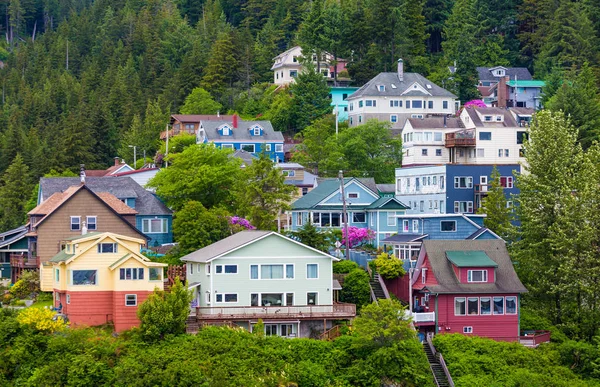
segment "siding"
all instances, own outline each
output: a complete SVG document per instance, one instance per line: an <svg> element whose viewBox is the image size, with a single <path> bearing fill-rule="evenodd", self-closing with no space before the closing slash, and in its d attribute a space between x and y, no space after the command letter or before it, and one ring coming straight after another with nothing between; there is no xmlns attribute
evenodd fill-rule
<svg viewBox="0 0 600 387"><path fill-rule="evenodd" d="M147 245L150 246L157 246L173 242L172 221L172 215L167 215L145 216L137 215L135 222L135 227L139 230L143 232L143 219L167 219L167 232L163 233L144 233L149 238Z"/></svg>
<svg viewBox="0 0 600 387"><path fill-rule="evenodd" d="M113 319L115 331L118 332L140 326L140 322L137 316L138 307L145 301L152 292L136 291L122 291L118 292L113 292ZM137 306L125 306L125 294L137 294Z"/></svg>

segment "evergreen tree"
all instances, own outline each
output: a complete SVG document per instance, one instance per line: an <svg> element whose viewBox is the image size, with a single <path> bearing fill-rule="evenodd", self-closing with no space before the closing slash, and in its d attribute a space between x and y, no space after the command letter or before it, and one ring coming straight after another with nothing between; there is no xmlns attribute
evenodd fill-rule
<svg viewBox="0 0 600 387"><path fill-rule="evenodd" d="M329 89L323 76L319 73L315 71L314 67L308 65L298 76L290 88L293 95L294 107L296 110L296 116L295 129L300 130L309 125L317 119L327 114L332 112L331 102L329 98Z"/></svg>
<svg viewBox="0 0 600 387"><path fill-rule="evenodd" d="M272 162L267 154L263 152L250 166L246 168L246 179L241 179L238 184L235 203L237 204L239 213L248 219L257 228L263 230L270 230L275 229L278 216L284 211L289 209L289 204L296 189L294 186L285 184L285 178L281 170Z"/></svg>
<svg viewBox="0 0 600 387"><path fill-rule="evenodd" d="M4 173L0 181L0 230L5 231L15 228L24 224L26 219L25 208L29 195L33 187L30 176L29 169L25 163L21 155L17 154L8 168Z"/></svg>
<svg viewBox="0 0 600 387"><path fill-rule="evenodd" d="M183 105L180 110L181 114L216 114L222 110L222 105L212 99L211 95L205 89L201 88L195 88L190 95L187 96Z"/></svg>
<svg viewBox="0 0 600 387"><path fill-rule="evenodd" d="M488 194L484 199L481 207L478 212L486 215L484 221L484 225L498 235L508 242L512 242L513 232L513 228L511 224L513 217L512 208L508 208L507 204L508 202L501 184L501 175L495 165L491 175L491 183L488 189Z"/></svg>
<svg viewBox="0 0 600 387"><path fill-rule="evenodd" d="M235 54L235 48L232 39L231 34L227 32L223 32L218 35L218 38L211 50L210 57L200 86L207 90L218 100L222 102L227 102L231 106L234 101L222 101L225 96L227 87L231 87L235 79L235 75L237 66L237 60Z"/></svg>

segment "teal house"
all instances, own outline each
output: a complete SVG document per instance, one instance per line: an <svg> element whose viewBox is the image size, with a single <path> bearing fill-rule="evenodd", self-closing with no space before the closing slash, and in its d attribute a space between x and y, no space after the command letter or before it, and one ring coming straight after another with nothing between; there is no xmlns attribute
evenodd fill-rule
<svg viewBox="0 0 600 387"><path fill-rule="evenodd" d="M263 322L266 335L289 337L317 337L332 327L335 320L349 320L355 316L355 305L336 303L337 293L341 288L333 278L332 264L337 258L279 234L271 231L246 230L238 233L189 254L180 259L186 264L188 287L193 290L194 298L192 305L198 324L207 325L232 324L252 331L260 318Z"/></svg>
<svg viewBox="0 0 600 387"><path fill-rule="evenodd" d="M28 243L26 235L28 231L27 226L22 226L15 229L0 233L0 279L11 278L11 265L10 260L11 256L27 256L28 248Z"/></svg>
<svg viewBox="0 0 600 387"><path fill-rule="evenodd" d="M395 188L393 184L376 184L373 178L358 178L350 177L344 179L344 194L346 198L348 217L348 225L373 230L376 236L373 244L378 248L382 240L398 232L398 216L405 214L408 207L394 197ZM320 229L343 228L343 202L341 192L341 184L339 178L317 179L318 185L305 195L292 204L291 219L288 229L295 231L308 222L310 222Z"/></svg>
<svg viewBox="0 0 600 387"><path fill-rule="evenodd" d="M346 99L359 89L358 87L330 87L330 93L331 105L333 108L334 115L337 107L337 112L338 122L343 122L348 120L348 103Z"/></svg>

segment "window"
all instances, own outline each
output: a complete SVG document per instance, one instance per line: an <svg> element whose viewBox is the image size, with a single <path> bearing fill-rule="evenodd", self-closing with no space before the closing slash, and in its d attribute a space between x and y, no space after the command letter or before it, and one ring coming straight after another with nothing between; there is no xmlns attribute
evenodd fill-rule
<svg viewBox="0 0 600 387"><path fill-rule="evenodd" d="M101 243L97 245L97 252L100 253L117 253L118 251L117 243Z"/></svg>
<svg viewBox="0 0 600 387"><path fill-rule="evenodd" d="M417 220L413 220L412 223L412 231L416 233L418 232L419 228L419 221Z"/></svg>
<svg viewBox="0 0 600 387"><path fill-rule="evenodd" d="M298 74L297 70L290 70L289 75L290 73L290 77L295 78L299 75Z"/></svg>
<svg viewBox="0 0 600 387"><path fill-rule="evenodd" d="M496 116L496 120L497 122L501 122L502 120L502 116Z"/></svg>
<svg viewBox="0 0 600 387"><path fill-rule="evenodd" d="M394 212L389 212L388 210L387 215L387 225L390 226L396 226L396 213Z"/></svg>
<svg viewBox="0 0 600 387"><path fill-rule="evenodd" d="M194 274L194 266L192 263L190 266L189 264L189 268L190 274Z"/></svg>
<svg viewBox="0 0 600 387"><path fill-rule="evenodd" d="M296 215L296 226L302 226L303 224L303 214L302 212L298 212Z"/></svg>
<svg viewBox="0 0 600 387"><path fill-rule="evenodd" d="M243 144L241 147L241 149L250 153L254 153L255 151L255 144Z"/></svg>
<svg viewBox="0 0 600 387"><path fill-rule="evenodd" d="M488 297L481 297L480 300L480 314L483 315L490 315L491 313L491 299Z"/></svg>
<svg viewBox="0 0 600 387"><path fill-rule="evenodd" d="M412 103L412 107L416 109L419 109L423 107L423 101L419 100L413 100Z"/></svg>
<svg viewBox="0 0 600 387"><path fill-rule="evenodd" d="M481 156L481 158L485 157L484 148L479 148L477 149L476 150L476 154L479 159Z"/></svg>
<svg viewBox="0 0 600 387"><path fill-rule="evenodd" d="M473 186L473 178L471 177L460 177L456 176L458 177L454 177L454 188L472 188Z"/></svg>
<svg viewBox="0 0 600 387"><path fill-rule="evenodd" d="M468 282L487 282L487 274L488 274L487 270L468 270L467 274L467 278Z"/></svg>
<svg viewBox="0 0 600 387"><path fill-rule="evenodd" d="M425 284L427 279L427 268L423 268L421 272L421 280L422 284Z"/></svg>
<svg viewBox="0 0 600 387"><path fill-rule="evenodd" d="M97 285L97 270L72 270L72 285Z"/></svg>
<svg viewBox="0 0 600 387"><path fill-rule="evenodd" d="M349 110L352 111L353 111L353 102L350 102L349 105Z"/></svg>
<svg viewBox="0 0 600 387"><path fill-rule="evenodd" d="M443 109L448 109L448 101L444 101L442 102L443 106Z"/></svg>
<svg viewBox="0 0 600 387"><path fill-rule="evenodd" d="M434 141L443 141L443 137L441 132L434 132Z"/></svg>
<svg viewBox="0 0 600 387"><path fill-rule="evenodd" d="M55 282L59 282L60 280L60 273L59 269L55 269Z"/></svg>
<svg viewBox="0 0 600 387"><path fill-rule="evenodd" d="M193 133L195 128L195 125L193 124L185 124L185 131L187 131L189 133Z"/></svg>
<svg viewBox="0 0 600 387"><path fill-rule="evenodd" d="M257 279L259 278L258 273L258 265L250 265L250 279Z"/></svg>
<svg viewBox="0 0 600 387"><path fill-rule="evenodd" d="M395 123L397 122L397 117L398 119L397 115L390 115L390 122Z"/></svg>
<svg viewBox="0 0 600 387"><path fill-rule="evenodd" d="M70 230L73 231L77 231L81 229L80 225L81 221L79 216L71 216L70 219Z"/></svg>
<svg viewBox="0 0 600 387"><path fill-rule="evenodd" d="M168 232L168 219L155 218L153 219L142 219L142 232L149 234L160 233L164 233Z"/></svg>
<svg viewBox="0 0 600 387"><path fill-rule="evenodd" d="M92 231L97 229L97 217L95 216L87 216L86 219L87 230Z"/></svg>
<svg viewBox="0 0 600 387"><path fill-rule="evenodd" d="M224 126L222 129L222 134L223 136L227 136L231 134L230 129L228 126Z"/></svg>
<svg viewBox="0 0 600 387"><path fill-rule="evenodd" d="M294 277L294 265L292 264L287 264L285 265L286 269L286 279L293 279Z"/></svg>
<svg viewBox="0 0 600 387"><path fill-rule="evenodd" d="M457 316L466 315L466 301L464 297L460 298L455 298L455 315Z"/></svg>
<svg viewBox="0 0 600 387"><path fill-rule="evenodd" d="M237 265L216 265L215 269L215 273L218 274L237 274L238 270L238 269Z"/></svg>
<svg viewBox="0 0 600 387"><path fill-rule="evenodd" d="M496 315L500 315L504 314L504 297L493 297L493 314Z"/></svg>
<svg viewBox="0 0 600 387"><path fill-rule="evenodd" d="M358 117L358 122L361 123L362 123L362 117L360 114Z"/></svg>
<svg viewBox="0 0 600 387"><path fill-rule="evenodd" d="M221 144L221 148L224 149L234 149L234 145L232 144Z"/></svg>
<svg viewBox="0 0 600 387"><path fill-rule="evenodd" d="M260 136L260 133L261 131L259 127L254 127L253 130L253 135L256 136Z"/></svg>
<svg viewBox="0 0 600 387"><path fill-rule="evenodd" d="M295 171L293 170L283 170L282 172L284 176L289 177L294 177L295 175Z"/></svg>
<svg viewBox="0 0 600 387"><path fill-rule="evenodd" d="M318 264L307 264L307 279L317 279L318 277Z"/></svg>
<svg viewBox="0 0 600 387"><path fill-rule="evenodd" d="M126 294L125 297L125 306L137 306L137 294Z"/></svg>
<svg viewBox="0 0 600 387"><path fill-rule="evenodd" d="M524 142L524 141L528 139L528 133L524 131L518 131L516 141L517 139L517 144L523 144Z"/></svg>
<svg viewBox="0 0 600 387"><path fill-rule="evenodd" d="M468 334L473 333L473 327L471 326L466 326L464 327L463 328L463 333Z"/></svg>
<svg viewBox="0 0 600 387"><path fill-rule="evenodd" d="M255 293L251 293L250 296L250 300L251 306L259 306L259 294Z"/></svg>
<svg viewBox="0 0 600 387"><path fill-rule="evenodd" d="M390 100L390 107L402 107L402 101L400 100Z"/></svg>
<svg viewBox="0 0 600 387"><path fill-rule="evenodd" d="M429 202L429 208L430 210L433 209L433 201L431 200L427 201Z"/></svg>
<svg viewBox="0 0 600 387"><path fill-rule="evenodd" d="M372 107L373 105L373 100L366 100L365 103L366 107Z"/></svg>
<svg viewBox="0 0 600 387"><path fill-rule="evenodd" d="M363 101L361 100L358 102L359 108L362 108L363 106Z"/></svg>
<svg viewBox="0 0 600 387"><path fill-rule="evenodd" d="M275 144L275 152L282 153L283 151L283 144Z"/></svg>
<svg viewBox="0 0 600 387"><path fill-rule="evenodd" d="M492 133L490 132L479 132L479 140L484 141L491 141L492 137Z"/></svg>
<svg viewBox="0 0 600 387"><path fill-rule="evenodd" d="M70 304L70 294L66 294L66 304ZM58 293L57 294L58 296Z"/></svg>
<svg viewBox="0 0 600 387"><path fill-rule="evenodd" d="M308 187L302 187L302 196L305 196L308 192Z"/></svg>
<svg viewBox="0 0 600 387"><path fill-rule="evenodd" d="M409 220L403 220L403 232L409 232Z"/></svg>
<svg viewBox="0 0 600 387"><path fill-rule="evenodd" d="M512 296L507 296L505 299L506 314L517 314L517 302L516 297Z"/></svg>
<svg viewBox="0 0 600 387"><path fill-rule="evenodd" d="M428 109L433 109L433 101L428 101Z"/></svg>
<svg viewBox="0 0 600 387"><path fill-rule="evenodd" d="M456 221L441 221L440 224L440 231L443 232L456 232Z"/></svg>
<svg viewBox="0 0 600 387"><path fill-rule="evenodd" d="M469 315L477 315L479 312L479 299L475 297L469 297L467 300L467 310Z"/></svg>
<svg viewBox="0 0 600 387"><path fill-rule="evenodd" d="M378 88L379 91L381 92L385 91L385 86L383 85L379 85Z"/></svg>
<svg viewBox="0 0 600 387"><path fill-rule="evenodd" d="M424 212L424 202L422 199L419 203L419 210L420 212Z"/></svg>
<svg viewBox="0 0 600 387"><path fill-rule="evenodd" d="M317 303L318 293L314 292L310 292L308 293L307 294L307 305L316 305Z"/></svg>
<svg viewBox="0 0 600 387"><path fill-rule="evenodd" d="M365 223L366 221L366 214L363 212L353 212L353 217L352 222L355 223Z"/></svg>
<svg viewBox="0 0 600 387"><path fill-rule="evenodd" d="M492 120L492 116L484 116L484 120L487 122L493 121Z"/></svg>
<svg viewBox="0 0 600 387"><path fill-rule="evenodd" d="M350 192L347 194L347 198L352 199L358 199L359 197L359 193L355 192Z"/></svg>
<svg viewBox="0 0 600 387"><path fill-rule="evenodd" d="M410 100L406 100L406 109L410 109L411 107L411 102Z"/></svg>
<svg viewBox="0 0 600 387"><path fill-rule="evenodd" d="M272 265L261 265L260 267L260 271L261 279L283 279L284 277L284 265L280 264L274 264Z"/></svg>
<svg viewBox="0 0 600 387"><path fill-rule="evenodd" d="M473 211L473 202L471 201L455 201L454 204L454 212L457 213L472 213Z"/></svg>
<svg viewBox="0 0 600 387"><path fill-rule="evenodd" d="M442 191L445 187L445 177L446 176L442 175L439 177L439 181L440 189L442 189Z"/></svg>
<svg viewBox="0 0 600 387"><path fill-rule="evenodd" d="M238 301L238 294L236 293L217 293L216 296L216 302L219 303L237 303Z"/></svg>
<svg viewBox="0 0 600 387"><path fill-rule="evenodd" d="M428 154L428 150L426 149L422 149L422 156L427 156Z"/></svg>
<svg viewBox="0 0 600 387"><path fill-rule="evenodd" d="M500 185L504 188L513 188L514 185L513 178L512 176L508 176L506 177L501 177L500 180Z"/></svg>
<svg viewBox="0 0 600 387"><path fill-rule="evenodd" d="M270 152L271 150L271 144L265 144L265 151Z"/></svg>
<svg viewBox="0 0 600 387"><path fill-rule="evenodd" d="M505 157L509 157L510 154L509 149L505 149L504 151L505 155Z"/></svg>
<svg viewBox="0 0 600 387"><path fill-rule="evenodd" d="M153 267L149 268L149 280L152 281L162 281L163 268L151 268ZM207 265L207 269L211 266Z"/></svg>
<svg viewBox="0 0 600 387"><path fill-rule="evenodd" d="M144 269L142 268L121 268L120 271L120 280L143 280L144 278Z"/></svg>
<svg viewBox="0 0 600 387"><path fill-rule="evenodd" d="M519 149L519 157L525 157L525 149L521 149L523 148Z"/></svg>
<svg viewBox="0 0 600 387"><path fill-rule="evenodd" d="M205 294L205 300L206 304L210 304L211 302L211 293L207 291Z"/></svg>
<svg viewBox="0 0 600 387"><path fill-rule="evenodd" d="M437 149L435 150L436 156L442 156L442 149Z"/></svg>

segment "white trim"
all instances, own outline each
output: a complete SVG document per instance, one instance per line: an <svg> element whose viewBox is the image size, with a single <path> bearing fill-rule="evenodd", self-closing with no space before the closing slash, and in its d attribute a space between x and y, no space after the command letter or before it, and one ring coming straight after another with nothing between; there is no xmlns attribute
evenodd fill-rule
<svg viewBox="0 0 600 387"><path fill-rule="evenodd" d="M263 280L267 281L278 280L278 281L285 280L292 280L296 279L296 270L295 263L264 263L262 264L258 263L254 263L249 265L249 279L252 281L256 281ZM262 278L261 271L261 266L275 266L279 265L283 266L283 278ZM252 273L251 266L258 266L258 278L252 278ZM287 278L287 266L291 265L293 268L293 278Z"/></svg>
<svg viewBox="0 0 600 387"><path fill-rule="evenodd" d="M456 220L440 220L440 232L445 232L443 233L452 232L457 232L457 224ZM453 222L454 224L454 230L448 231L443 230L442 227L442 222Z"/></svg>
<svg viewBox="0 0 600 387"><path fill-rule="evenodd" d="M318 280L320 277L320 267L319 263L306 263L306 271L305 278L308 280ZM308 275L308 266L310 265L316 265L317 267L317 277L313 278L309 278Z"/></svg>
<svg viewBox="0 0 600 387"><path fill-rule="evenodd" d="M320 305L320 296L319 291L307 291L306 294L306 299L305 297L306 302L305 306L307 306L316 305L314 306ZM315 304L309 304L308 301L308 294L311 293L316 293L317 297Z"/></svg>
<svg viewBox="0 0 600 387"><path fill-rule="evenodd" d="M128 307L137 307L138 305L138 299L137 294L125 294L125 306ZM134 296L135 298L135 305L128 305L128 296Z"/></svg>
<svg viewBox="0 0 600 387"><path fill-rule="evenodd" d="M215 302L213 303L218 304L232 304L239 303L239 294L237 293L231 293L227 292L229 293L215 293L215 298L214 296ZM228 295L236 295L236 301L225 301L225 296ZM219 302L217 297L218 295L222 295L222 301Z"/></svg>
<svg viewBox="0 0 600 387"><path fill-rule="evenodd" d="M239 271L238 270L238 265L236 264L219 264L215 265L215 275L237 275ZM225 266L235 266L236 268L236 269L235 273L226 273L225 270ZM217 269L220 266L222 266L222 271L220 274Z"/></svg>
<svg viewBox="0 0 600 387"><path fill-rule="evenodd" d="M344 190L346 191L348 186L352 183L354 183L358 185L362 188L376 200L379 199L379 195L361 183L355 178L351 178L344 186ZM324 199L320 201L317 205L331 205L329 204L325 204L325 202L337 195L341 194L339 186L336 190ZM362 205L368 205L372 203L373 202L369 203L360 203ZM358 205L358 203L355 203L355 205Z"/></svg>

